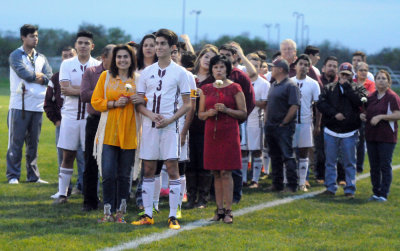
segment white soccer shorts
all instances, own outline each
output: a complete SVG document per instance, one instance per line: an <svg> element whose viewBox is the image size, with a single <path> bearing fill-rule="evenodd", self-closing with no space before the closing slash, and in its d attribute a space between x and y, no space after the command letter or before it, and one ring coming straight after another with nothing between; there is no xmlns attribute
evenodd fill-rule
<svg viewBox="0 0 400 251"><path fill-rule="evenodd" d="M66 118L62 118L60 127L60 131L59 140L57 146L59 148L72 151L77 151L80 145L83 150L85 149L85 137L86 119L80 120L73 120Z"/></svg>
<svg viewBox="0 0 400 251"><path fill-rule="evenodd" d="M306 148L313 147L313 135L312 133L313 129L313 125L310 123L302 123L300 124L296 124L296 127L295 132L293 138L293 148Z"/></svg>

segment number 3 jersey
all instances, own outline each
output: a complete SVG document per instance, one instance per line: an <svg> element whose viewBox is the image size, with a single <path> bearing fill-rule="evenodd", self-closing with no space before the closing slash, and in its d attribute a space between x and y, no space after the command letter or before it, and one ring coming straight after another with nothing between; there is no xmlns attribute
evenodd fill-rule
<svg viewBox="0 0 400 251"><path fill-rule="evenodd" d="M154 113L159 114L166 118L170 118L179 108L178 104L181 95L190 95L191 91L189 80L186 70L172 61L166 68L162 69L159 66L157 62L147 67L142 71L137 87L137 94L144 94L148 100L146 106L146 108ZM144 117L142 125L155 127L155 125L148 117ZM173 126L173 123L168 126Z"/></svg>

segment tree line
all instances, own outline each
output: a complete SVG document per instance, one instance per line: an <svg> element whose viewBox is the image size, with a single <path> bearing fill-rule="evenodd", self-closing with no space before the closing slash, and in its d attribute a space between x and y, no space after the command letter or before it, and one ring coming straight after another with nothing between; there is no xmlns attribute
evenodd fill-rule
<svg viewBox="0 0 400 251"><path fill-rule="evenodd" d="M62 29L41 29L39 26L39 42L37 50L48 57L60 55L63 48L74 44L76 32L69 32ZM82 23L77 30L89 30L94 34L95 44L96 44L93 55L100 55L102 48L109 43L117 44L121 43L125 43L132 40L132 37L123 30L117 27L107 28L102 25L98 25L87 23ZM234 41L238 42L246 53L252 52L258 50L262 50L266 51L269 60L274 53L278 51L278 44L269 44L263 39L259 37L252 38L246 33L236 36L223 35L215 40L203 39L194 48L201 48L202 44L210 43L219 46L229 41ZM324 59L328 56L335 55L339 60L339 62L351 62L353 50L342 45L332 43L329 41L323 41L322 43L313 45L319 47L321 59L317 66L321 68ZM400 70L400 48L384 48L377 53L369 55L367 60L369 64L385 65L395 70ZM19 34L8 32L0 32L0 67L8 67L8 56L13 50L21 45ZM298 54L302 53L302 49L298 47ZM134 41L140 43L140 37Z"/></svg>

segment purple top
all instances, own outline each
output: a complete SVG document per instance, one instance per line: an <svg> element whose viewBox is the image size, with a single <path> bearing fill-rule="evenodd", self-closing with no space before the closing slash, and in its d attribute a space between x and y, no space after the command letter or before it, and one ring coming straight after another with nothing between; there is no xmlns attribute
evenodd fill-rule
<svg viewBox="0 0 400 251"><path fill-rule="evenodd" d="M368 98L367 109L366 107L367 120L365 128L365 137L367 141L378 142L393 143L397 143L397 134L398 128L397 121L393 121L394 123L394 131L391 127L389 121L382 120L375 126L370 125L370 121L374 116L382 114L388 114L388 107L392 112L400 109L400 98L395 92L388 88L385 95L380 99L378 99L377 91L373 92Z"/></svg>
<svg viewBox="0 0 400 251"><path fill-rule="evenodd" d="M83 75L81 85L81 100L82 102L86 102L87 106L87 112L91 115L96 115L100 116L101 113L97 111L92 107L91 102L91 98L94 90L96 86L98 80L102 72L105 71L103 64L99 64L101 65L91 67L87 69L86 70Z"/></svg>

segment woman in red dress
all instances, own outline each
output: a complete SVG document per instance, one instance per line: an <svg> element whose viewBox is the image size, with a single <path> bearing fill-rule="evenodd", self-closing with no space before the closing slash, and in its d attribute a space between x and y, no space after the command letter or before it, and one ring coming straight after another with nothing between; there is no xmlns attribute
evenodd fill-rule
<svg viewBox="0 0 400 251"><path fill-rule="evenodd" d="M213 171L214 179L215 193L217 208L216 213L212 220L217 221L221 219L226 223L233 223L233 218L231 210L233 195L233 183L231 170L241 170L241 159L240 140L238 120L245 120L247 115L244 95L239 84L234 83L226 78L231 74L232 65L230 61L224 56L217 55L211 59L209 67L212 74L216 81L201 87L199 111L198 115L200 119L206 120L204 140L204 168Z"/></svg>

